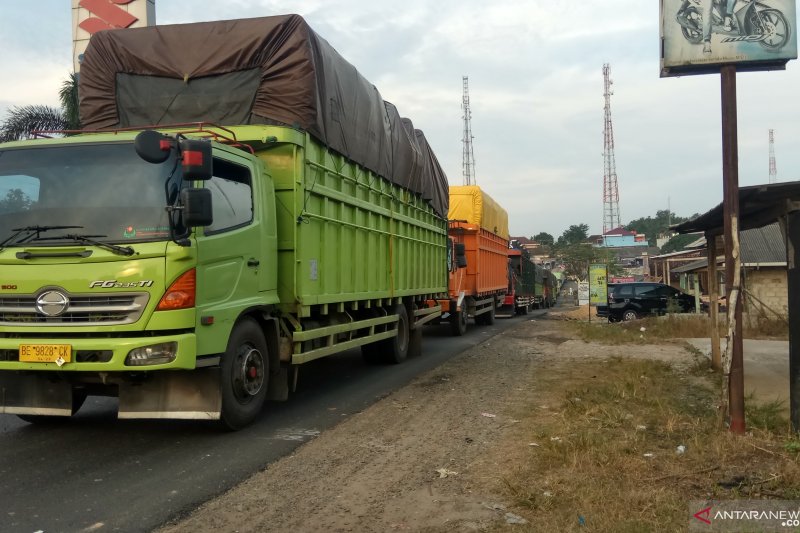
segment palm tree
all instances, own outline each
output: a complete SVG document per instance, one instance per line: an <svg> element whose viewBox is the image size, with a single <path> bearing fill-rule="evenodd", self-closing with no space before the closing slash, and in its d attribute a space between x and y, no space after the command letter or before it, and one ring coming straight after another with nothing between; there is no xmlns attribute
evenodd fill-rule
<svg viewBox="0 0 800 533"><path fill-rule="evenodd" d="M8 112L6 117L0 125L0 142L4 142L29 138L34 131L48 131L81 129L80 120L78 110L78 75L73 72L62 84L59 93L61 109L43 105L31 105L11 108Z"/></svg>

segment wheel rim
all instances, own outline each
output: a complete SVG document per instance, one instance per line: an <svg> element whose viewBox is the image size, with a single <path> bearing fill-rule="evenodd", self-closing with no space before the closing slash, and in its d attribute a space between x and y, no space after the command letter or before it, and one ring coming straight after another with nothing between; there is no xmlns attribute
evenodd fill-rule
<svg viewBox="0 0 800 533"><path fill-rule="evenodd" d="M629 311L625 313L624 312L623 319L627 321L634 320L636 319L636 314L633 312Z"/></svg>
<svg viewBox="0 0 800 533"><path fill-rule="evenodd" d="M260 392L264 384L264 359L262 353L251 344L243 344L238 351L236 360L235 369L233 376L233 390L236 397L240 402L245 403L249 401Z"/></svg>

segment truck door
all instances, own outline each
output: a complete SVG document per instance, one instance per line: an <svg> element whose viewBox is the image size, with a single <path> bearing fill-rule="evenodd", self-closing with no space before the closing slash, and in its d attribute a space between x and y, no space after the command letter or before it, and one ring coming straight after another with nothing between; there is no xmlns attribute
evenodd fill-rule
<svg viewBox="0 0 800 533"><path fill-rule="evenodd" d="M255 168L252 161L245 157L226 153L215 155L213 162L213 177L203 184L211 191L213 219L212 224L203 228L202 237L198 238L197 288L197 303L199 315L217 315L217 320L237 318L223 316L227 310L234 312L242 307L243 300L256 298L261 289L265 266L261 234L263 219L259 212L258 192L254 183Z"/></svg>

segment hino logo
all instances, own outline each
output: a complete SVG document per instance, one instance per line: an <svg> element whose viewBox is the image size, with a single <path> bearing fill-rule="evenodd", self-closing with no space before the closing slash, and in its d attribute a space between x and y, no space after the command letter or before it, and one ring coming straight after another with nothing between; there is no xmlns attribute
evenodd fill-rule
<svg viewBox="0 0 800 533"><path fill-rule="evenodd" d="M127 288L148 287L152 287L153 283L153 280L146 280L127 282L119 282L116 280L98 280L90 282L89 288Z"/></svg>
<svg viewBox="0 0 800 533"><path fill-rule="evenodd" d="M35 303L35 307L40 314L50 317L56 317L61 315L66 311L69 306L69 299L63 292L56 290L51 290L43 293L38 296Z"/></svg>

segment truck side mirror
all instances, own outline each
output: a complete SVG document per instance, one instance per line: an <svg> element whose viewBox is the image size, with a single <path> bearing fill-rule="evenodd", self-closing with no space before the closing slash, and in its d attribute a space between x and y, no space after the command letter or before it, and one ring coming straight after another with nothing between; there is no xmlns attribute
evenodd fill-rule
<svg viewBox="0 0 800 533"><path fill-rule="evenodd" d="M456 243L455 248L456 264L458 268L464 268L467 266L466 249L464 243Z"/></svg>
<svg viewBox="0 0 800 533"><path fill-rule="evenodd" d="M205 188L190 188L181 190L182 217L185 227L197 227L210 225L213 221L211 191Z"/></svg>
<svg viewBox="0 0 800 533"><path fill-rule="evenodd" d="M137 155L148 163L159 164L166 161L174 144L174 139L154 130L145 130L136 135L134 142L134 147Z"/></svg>
<svg viewBox="0 0 800 533"><path fill-rule="evenodd" d="M183 177L186 180L206 180L211 178L213 174L212 163L212 150L210 140L188 139L180 139L180 149Z"/></svg>

